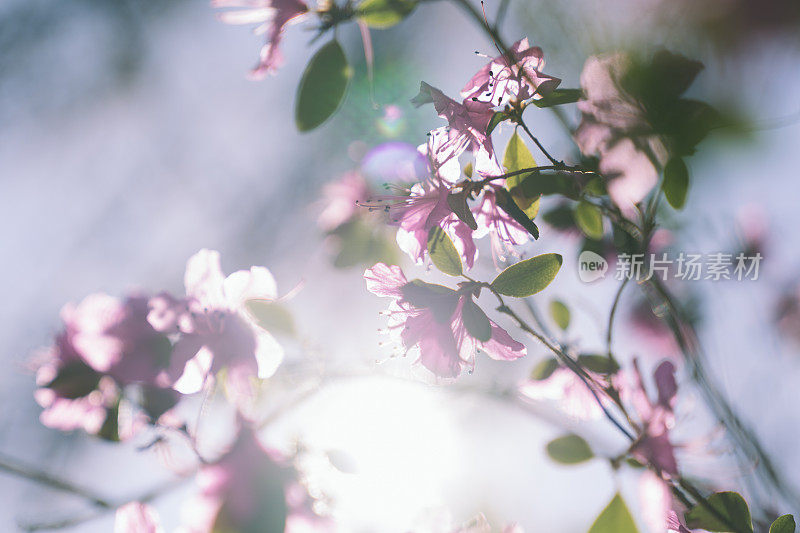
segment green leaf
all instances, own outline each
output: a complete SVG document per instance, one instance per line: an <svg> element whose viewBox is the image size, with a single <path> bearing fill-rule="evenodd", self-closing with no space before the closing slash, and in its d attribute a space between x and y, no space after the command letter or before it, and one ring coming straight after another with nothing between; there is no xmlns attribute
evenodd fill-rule
<svg viewBox="0 0 800 533"><path fill-rule="evenodd" d="M590 528L589 533L638 533L638 530L627 506L620 494L617 493L611 501L601 513Z"/></svg>
<svg viewBox="0 0 800 533"><path fill-rule="evenodd" d="M515 131L508 143L504 151L502 164L508 173L521 170L527 168L532 168L537 166L535 159L516 131ZM526 177L532 175L530 173L507 177L505 181L505 188L510 191L512 196L517 204L531 219L535 217L538 212L539 206L539 195L528 197L520 185Z"/></svg>
<svg viewBox="0 0 800 533"><path fill-rule="evenodd" d="M385 29L393 26L399 23L413 11L417 4L416 0L365 0L359 4L356 12L356 16L370 27L378 29Z"/></svg>
<svg viewBox="0 0 800 533"><path fill-rule="evenodd" d="M310 61L301 79L296 98L295 119L299 131L304 132L312 130L319 126L335 113L343 99L352 73L340 44L336 40L332 40L317 51Z"/></svg>
<svg viewBox="0 0 800 533"><path fill-rule="evenodd" d="M714 532L753 533L753 528L749 509L743 497L735 492L718 492L707 498L708 503L714 511L710 510L702 503L696 505L685 514L686 521L689 528L702 528Z"/></svg>
<svg viewBox="0 0 800 533"><path fill-rule="evenodd" d="M81 361L76 360L65 364L59 368L55 376L46 386L62 398L75 399L87 395L96 389L101 377L96 371Z"/></svg>
<svg viewBox="0 0 800 533"><path fill-rule="evenodd" d="M605 355L591 354L580 354L577 359L578 364L586 370L595 373L608 375L616 373L620 368L618 364L613 360Z"/></svg>
<svg viewBox="0 0 800 533"><path fill-rule="evenodd" d="M559 368L559 364L557 360L553 358L547 358L537 364L532 371L530 378L535 381L541 381L548 378Z"/></svg>
<svg viewBox="0 0 800 533"><path fill-rule="evenodd" d="M546 450L551 459L559 463L566 464L577 464L588 460L595 457L591 449L584 439L577 435L570 434L555 439L547 444Z"/></svg>
<svg viewBox="0 0 800 533"><path fill-rule="evenodd" d="M603 219L600 210L595 206L584 200L581 200L576 207L574 214L576 224L586 236L592 239L598 240L602 239L604 233L603 228Z"/></svg>
<svg viewBox="0 0 800 533"><path fill-rule="evenodd" d="M571 316L568 307L562 302L558 300L551 300L549 309L551 317L554 321L562 330L566 330L570 323Z"/></svg>
<svg viewBox="0 0 800 533"><path fill-rule="evenodd" d="M486 135L490 135L497 126L502 122L508 119L510 117L506 113L502 112L495 112L489 122L486 131Z"/></svg>
<svg viewBox="0 0 800 533"><path fill-rule="evenodd" d="M296 333L294 321L290 312L282 305L273 301L262 299L250 299L245 302L245 307L247 311L259 327L272 333L281 333L292 336Z"/></svg>
<svg viewBox="0 0 800 533"><path fill-rule="evenodd" d="M397 264L398 260L396 244L392 238L391 241L379 227L369 224L364 218L356 217L339 226L328 233L332 237L331 242L333 250L333 265L337 268L347 268L355 266L371 266L378 262L389 264Z"/></svg>
<svg viewBox="0 0 800 533"><path fill-rule="evenodd" d="M477 230L477 223L472 212L467 204L468 191L466 188L456 193L450 192L447 197L447 204L455 215L463 222L474 231Z"/></svg>
<svg viewBox="0 0 800 533"><path fill-rule="evenodd" d="M427 248L432 261L437 268L444 273L453 276L458 276L462 274L463 268L460 257L450 237L438 226L435 226L429 231L427 244Z"/></svg>
<svg viewBox="0 0 800 533"><path fill-rule="evenodd" d="M517 204L509 192L504 189L496 189L495 193L496 205L516 221L537 240L539 237L539 231L537 226L530 218ZM538 212L538 202L536 208Z"/></svg>
<svg viewBox="0 0 800 533"><path fill-rule="evenodd" d="M772 524L769 529L769 533L794 533L796 528L796 524L794 519L791 514L787 514L777 518Z"/></svg>
<svg viewBox="0 0 800 533"><path fill-rule="evenodd" d="M491 324L488 318L481 308L470 298L466 298L462 310L462 315L464 323L468 333L474 338L482 342L486 342L490 340L492 333Z"/></svg>
<svg viewBox="0 0 800 533"><path fill-rule="evenodd" d="M582 91L579 89L572 89L562 88L560 89L556 89L546 96L533 102L538 108L544 108L577 102L582 95Z"/></svg>
<svg viewBox="0 0 800 533"><path fill-rule="evenodd" d="M675 157L669 160L664 170L664 178L662 186L666 199L672 207L679 210L683 208L686 200L689 184L689 176L687 167L682 158Z"/></svg>
<svg viewBox="0 0 800 533"><path fill-rule="evenodd" d="M445 322L449 320L454 312L458 302L458 294L453 290L441 285L427 283L418 279L413 279L401 288L403 298L409 303L416 307L430 309L438 322Z"/></svg>
<svg viewBox="0 0 800 533"><path fill-rule="evenodd" d="M551 283L560 269L563 259L560 254L548 253L515 263L507 268L497 276L491 284L492 288L500 294L515 297L526 297L540 292Z"/></svg>

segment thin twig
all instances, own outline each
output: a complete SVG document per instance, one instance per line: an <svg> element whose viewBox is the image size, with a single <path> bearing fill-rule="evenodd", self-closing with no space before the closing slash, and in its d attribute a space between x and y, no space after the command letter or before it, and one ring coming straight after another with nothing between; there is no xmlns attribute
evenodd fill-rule
<svg viewBox="0 0 800 533"><path fill-rule="evenodd" d="M103 498L96 495L89 490L58 478L44 471L3 454L0 457L0 470L38 483L46 486L81 498L95 506L107 509L114 508L114 504Z"/></svg>
<svg viewBox="0 0 800 533"><path fill-rule="evenodd" d="M607 353L609 357L612 357L612 339L614 322L623 291L631 278L627 275L620 285L617 291L610 311L608 323L606 339L607 347Z"/></svg>

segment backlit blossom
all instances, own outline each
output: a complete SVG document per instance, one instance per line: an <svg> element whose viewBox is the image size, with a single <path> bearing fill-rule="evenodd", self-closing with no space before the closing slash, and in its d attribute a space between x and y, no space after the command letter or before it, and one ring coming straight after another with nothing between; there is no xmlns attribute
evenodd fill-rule
<svg viewBox="0 0 800 533"><path fill-rule="evenodd" d="M543 380L528 380L521 385L519 390L523 397L535 400L556 401L559 409L566 414L578 420L597 420L603 416L603 411L597 400L585 383L571 370L560 366L547 378ZM591 378L603 379L598 375L590 373Z"/></svg>
<svg viewBox="0 0 800 533"><path fill-rule="evenodd" d="M436 131L447 136L447 141L443 144L447 149L447 158L461 154L465 149L475 153L477 157L489 157L494 153L491 138L486 132L494 112L490 103L465 99L460 103L448 97L440 90L424 82L420 82L420 93L412 101L417 107L429 103L433 103L437 114L448 122L448 127ZM436 157L441 162L443 158Z"/></svg>
<svg viewBox="0 0 800 533"><path fill-rule="evenodd" d="M251 77L258 79L275 72L283 63L283 56L279 48L283 33L287 25L297 21L308 12L308 7L302 0L212 0L212 7L228 9L228 11L221 12L217 15L220 20L229 24L258 24L254 33L265 35L265 43L261 49L258 65L251 71Z"/></svg>
<svg viewBox="0 0 800 533"><path fill-rule="evenodd" d="M430 286L415 281L409 282L399 267L379 263L364 272L368 290L376 295L393 299L389 312L389 330L407 351L414 349L419 351L419 362L438 377L455 379L464 368L474 368L477 350L481 350L495 360L514 360L527 354L524 345L512 339L506 331L490 320L491 335L484 343L471 335L464 322L464 306L475 306L471 294L461 294L440 286Z"/></svg>
<svg viewBox="0 0 800 533"><path fill-rule="evenodd" d="M81 428L92 434L99 433L106 422L110 424L104 437L119 438L116 420L121 391L125 386L136 384L142 388L144 401L153 400L168 383L165 371L170 355L170 345L166 337L155 330L147 321L147 298L136 295L121 299L104 294L94 294L86 297L79 305L68 304L60 311L64 327L56 338L54 345L45 352L37 372L37 383L41 388L35 392L36 401L45 408L40 418L44 425L66 431ZM175 403L175 398L165 396L165 408L154 415L160 415Z"/></svg>
<svg viewBox="0 0 800 533"><path fill-rule="evenodd" d="M189 501L184 512L184 530L188 533L209 533L216 531L290 531L289 525L296 527L313 525L315 516L310 509L308 495L299 484L297 473L281 454L262 445L257 435L249 428L243 427L233 445L217 460L202 467L196 478L198 494Z"/></svg>
<svg viewBox="0 0 800 533"><path fill-rule="evenodd" d="M155 329L161 332L180 334L173 348L172 360L168 371L177 391L188 394L201 390L208 377L225 366L247 371L263 379L272 375L282 360L283 350L271 334L256 326L245 309L245 302L250 299L276 300L277 288L272 274L265 267L253 267L249 270L240 270L224 278L218 252L204 249L188 259L185 277L186 297L178 299L164 293L151 299L148 319Z"/></svg>
<svg viewBox="0 0 800 533"><path fill-rule="evenodd" d="M485 186L478 204L472 209L479 229L479 235L490 234L493 256L497 260L505 260L507 255L514 247L527 243L530 239L530 235L522 226L503 210L497 206L497 189L503 186L491 182Z"/></svg>
<svg viewBox="0 0 800 533"><path fill-rule="evenodd" d="M398 226L397 239L398 246L418 263L422 263L427 251L428 236L431 229L438 226L446 232L453 242L467 268L472 268L479 252L474 242L472 229L455 215L449 205L447 199L454 184L460 176L460 167L457 159L452 154L445 156L447 149L444 145L446 141L440 133L434 132L430 137L427 145L420 149L427 156L429 174L424 180L407 189L396 187L396 194L371 196L363 205L372 209L382 209L387 213L390 224Z"/></svg>
<svg viewBox="0 0 800 533"><path fill-rule="evenodd" d="M465 99L488 102L495 106L499 105L507 98L512 96L520 100L526 100L535 96L546 96L560 84L560 79L541 73L545 63L542 49L538 47L531 47L527 38L523 38L512 45L509 49L509 53L513 59L513 63L509 64L509 60L504 54L493 59L477 72L461 91L461 96Z"/></svg>
<svg viewBox="0 0 800 533"><path fill-rule="evenodd" d="M667 361L661 363L654 372L654 380L656 387L656 395L654 399L648 396L639 367L638 361L634 361L633 383L627 388L623 388L623 400L631 403L642 424L642 433L632 451L633 455L642 462L658 468L662 473L672 476L679 474L673 446L670 441L669 430L674 424L674 406L677 389L674 363Z"/></svg>
<svg viewBox="0 0 800 533"><path fill-rule="evenodd" d="M338 180L323 186L323 196L324 206L317 220L320 228L326 231L331 231L350 220L356 213L358 209L358 202L363 202L371 195L367 182L359 172L352 171L347 173Z"/></svg>
<svg viewBox="0 0 800 533"><path fill-rule="evenodd" d="M800 344L800 286L794 286L784 290L780 298L776 304L775 315L775 321L780 332L787 337Z"/></svg>
<svg viewBox="0 0 800 533"><path fill-rule="evenodd" d="M140 502L131 502L117 509L115 516L114 533L163 533L164 531L159 518L155 511L147 505Z"/></svg>

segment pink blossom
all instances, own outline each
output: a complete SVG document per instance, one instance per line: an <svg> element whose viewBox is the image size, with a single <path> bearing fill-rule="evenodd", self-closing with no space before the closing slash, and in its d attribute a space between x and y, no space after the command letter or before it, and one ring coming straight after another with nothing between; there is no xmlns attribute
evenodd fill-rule
<svg viewBox="0 0 800 533"><path fill-rule="evenodd" d="M438 377L447 378L457 378L464 367L474 368L477 349L482 350L494 360L514 360L527 354L525 346L511 338L506 331L490 320L491 335L487 341L483 342L473 337L466 328L463 315L465 306L475 306L471 294L461 293L439 286L425 284L417 281L408 282L400 267L379 263L364 272L368 290L379 296L388 297L393 300L389 310L389 332L395 336L407 351L414 349L419 351L419 362Z"/></svg>
<svg viewBox="0 0 800 533"><path fill-rule="evenodd" d="M671 330L664 320L655 315L649 302L643 298L634 305L631 310L628 318L630 322L634 334L643 341L647 343L648 348L656 355L669 356L673 356L678 353L679 349Z"/></svg>
<svg viewBox="0 0 800 533"><path fill-rule="evenodd" d="M310 519L313 514L308 507L308 496L296 493L297 473L278 452L265 448L251 428L243 427L233 445L216 461L201 468L196 480L199 493L190 501L186 511L185 530L191 533L210 533L214 531L284 531L288 522L298 524L303 522L303 517Z"/></svg>
<svg viewBox="0 0 800 533"><path fill-rule="evenodd" d="M655 400L650 398L645 389L638 361L634 361L633 385L623 389L623 399L631 403L642 423L642 433L632 451L633 455L642 462L658 468L662 473L672 476L679 475L673 447L669 437L669 430L674 424L674 406L677 389L674 363L667 361L661 363L654 372L654 380L657 392Z"/></svg>
<svg viewBox="0 0 800 533"><path fill-rule="evenodd" d="M545 63L543 53L540 47L531 47L527 38L523 38L512 45L508 51L514 61L509 66L509 59L504 55L498 56L485 65L465 86L461 92L461 96L466 99L490 103L496 106L501 104L508 97L515 97L520 100L526 100L535 96L546 96L560 84L560 79L541 73Z"/></svg>
<svg viewBox="0 0 800 533"><path fill-rule="evenodd" d="M91 434L98 434L107 420L115 424L117 405L123 388L134 383L142 388L146 400L153 396L149 391L156 391L167 384L164 372L169 361L170 347L168 339L151 327L147 320L147 298L135 294L123 300L104 294L94 294L86 297L79 305L67 304L60 314L65 327L56 338L54 345L45 352L37 372L37 383L41 388L35 392L35 399L45 409L40 418L44 425L66 431L80 428ZM119 438L116 430L104 437ZM167 409L174 404L174 397L167 400Z"/></svg>
<svg viewBox="0 0 800 533"><path fill-rule="evenodd" d="M374 196L362 205L374 209L383 209L388 215L390 224L398 226L397 239L399 247L418 263L422 263L427 251L427 243L430 230L436 226L440 227L446 232L453 242L468 269L473 266L478 254L477 248L474 242L472 229L454 214L448 204L447 199L452 187L460 175L460 167L457 160L446 146L446 139L441 132L433 132L426 146L419 149L427 155L429 176L423 181L407 189L396 187L396 194Z"/></svg>
<svg viewBox="0 0 800 533"><path fill-rule="evenodd" d="M357 211L359 202L363 202L371 195L367 182L359 172L352 171L347 173L336 181L325 185L323 189L324 206L318 218L318 225L325 231L331 231L352 219Z"/></svg>
<svg viewBox="0 0 800 533"><path fill-rule="evenodd" d="M280 43L284 29L288 24L299 21L308 11L307 5L301 0L212 0L212 7L230 9L217 15L220 20L229 24L258 24L254 32L258 34L265 34L266 38L265 43L261 49L259 63L251 72L251 78L260 79L275 72L283 63L283 56L279 48Z"/></svg>
<svg viewBox="0 0 800 533"><path fill-rule="evenodd" d="M218 252L204 249L188 259L185 277L186 298L177 299L165 293L151 299L148 320L158 332L177 333L179 337L174 346L172 360L168 371L177 391L188 395L201 390L209 376L223 367L243 367L262 379L272 375L282 360L283 352L281 347L270 333L256 326L245 309L245 302L250 299L262 299L273 300L277 298L277 288L272 274L265 267L253 267L249 270L240 270L224 278Z"/></svg>
<svg viewBox="0 0 800 533"><path fill-rule="evenodd" d="M156 512L147 505L140 502L131 502L118 508L115 515L114 533L163 533L164 529L161 525L160 520Z"/></svg>
<svg viewBox="0 0 800 533"><path fill-rule="evenodd" d="M529 233L516 221L509 214L497 207L497 195L496 191L501 185L490 183L484 188L480 202L472 209L478 226L479 236L487 232L490 236L492 245L493 257L500 260L505 260L506 254L512 251L512 247L524 244L529 241Z"/></svg>
<svg viewBox="0 0 800 533"><path fill-rule="evenodd" d="M438 89L424 82L420 82L420 93L412 101L417 107L432 102L438 115L448 121L448 127L438 130L438 133L446 135L447 140L443 145L448 154L448 158L461 154L465 149L477 154L481 153L484 157L491 156L494 152L491 139L486 133L490 121L494 113L491 104L470 99L465 99L460 103L448 97Z"/></svg>
<svg viewBox="0 0 800 533"><path fill-rule="evenodd" d="M779 331L790 339L800 344L800 285L786 288L776 304L775 314L775 318Z"/></svg>
<svg viewBox="0 0 800 533"><path fill-rule="evenodd" d="M665 140L654 132L647 119L644 106L623 88L622 80L633 64L627 54L618 53L612 55L594 56L588 59L581 75L581 85L586 97L577 103L582 113L582 121L574 135L582 154L600 157L600 171L610 179L607 187L612 201L628 215L633 214L635 205L643 200L657 182L660 169L666 162L669 156Z"/></svg>
<svg viewBox="0 0 800 533"><path fill-rule="evenodd" d="M563 367L559 367L547 378L543 380L528 380L520 386L519 391L524 397L536 400L545 400L557 402L559 408L568 415L579 420L597 420L603 416L603 411L596 398L585 384L573 371ZM598 380L603 378L597 374L589 373L591 377Z"/></svg>

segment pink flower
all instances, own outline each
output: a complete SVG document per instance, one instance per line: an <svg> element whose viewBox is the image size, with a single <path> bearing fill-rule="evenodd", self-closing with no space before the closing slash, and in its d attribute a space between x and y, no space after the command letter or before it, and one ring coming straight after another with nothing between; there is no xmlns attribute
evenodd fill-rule
<svg viewBox="0 0 800 533"><path fill-rule="evenodd" d="M669 430L674 424L674 415L673 411L677 389L674 363L667 361L661 363L654 372L654 377L657 393L655 400L651 400L644 387L642 376L638 365L638 361L634 360L634 381L633 386L622 391L634 408L642 423L642 433L632 451L633 455L642 462L657 467L663 474L678 476L678 468L674 453L674 449L669 437Z"/></svg>
<svg viewBox="0 0 800 533"><path fill-rule="evenodd" d="M503 186L491 183L484 188L482 198L473 211L479 230L479 235L485 232L489 234L491 238L493 257L500 260L505 260L506 254L512 251L512 247L524 244L529 241L529 233L509 215L497 206L496 190Z"/></svg>
<svg viewBox="0 0 800 533"><path fill-rule="evenodd" d="M164 529L161 525L159 517L154 510L147 505L139 502L131 502L118 508L115 515L114 533L163 533Z"/></svg>
<svg viewBox="0 0 800 533"><path fill-rule="evenodd" d="M526 100L535 96L546 96L560 84L560 79L541 73L545 63L542 50L538 47L531 47L527 38L523 38L512 45L509 50L514 62L509 65L508 59L503 55L494 58L475 74L461 91L461 96L466 99L490 103L495 106L500 105L508 97L515 97L520 100Z"/></svg>
<svg viewBox="0 0 800 533"><path fill-rule="evenodd" d="M195 480L200 493L189 502L186 512L186 531L193 533L210 533L214 531L284 531L288 522L293 523L302 522L302 517L310 518L313 514L308 507L308 497L296 494L294 490L298 484L296 472L278 452L265 448L251 428L243 427L231 448L216 461L202 467Z"/></svg>
<svg viewBox="0 0 800 533"><path fill-rule="evenodd" d="M465 149L488 158L494 153L491 138L486 133L490 121L494 113L491 104L470 99L465 99L460 103L448 97L438 89L424 82L420 82L420 93L412 101L416 107L432 102L438 115L448 121L448 127L439 129L437 133L446 135L447 141L442 145L447 154L446 159L460 155ZM437 155L437 161L444 160Z"/></svg>
<svg viewBox="0 0 800 533"><path fill-rule="evenodd" d="M245 309L245 302L250 299L262 299L273 300L277 298L276 284L272 274L265 267L251 267L250 271L240 270L226 277L222 274L219 252L203 249L188 260L185 277L186 298L177 299L165 293L151 299L148 320L158 332L180 334L174 345L172 359L168 372L176 390L184 394L190 394L201 390L209 376L223 367L243 367L262 379L272 375L282 360L283 352L281 347L270 333L256 326Z"/></svg>
<svg viewBox="0 0 800 533"><path fill-rule="evenodd" d="M787 287L775 305L775 319L778 328L781 333L799 344L800 344L800 286Z"/></svg>
<svg viewBox="0 0 800 533"><path fill-rule="evenodd" d="M352 219L358 209L358 203L363 202L371 195L367 182L359 172L352 171L347 173L337 181L327 184L323 188L324 206L318 218L318 225L325 231L331 231Z"/></svg>
<svg viewBox="0 0 800 533"><path fill-rule="evenodd" d="M259 63L251 72L251 78L260 79L276 71L283 64L283 55L278 47L285 27L290 23L299 21L308 11L307 5L302 0L212 0L212 7L231 9L217 15L220 20L229 24L259 24L254 32L266 35L266 41L261 49Z"/></svg>
<svg viewBox="0 0 800 533"><path fill-rule="evenodd" d="M673 356L680 351L670 328L663 319L656 316L650 303L644 297L640 301L636 302L630 311L628 318L634 334L647 344L654 356Z"/></svg>
<svg viewBox="0 0 800 533"><path fill-rule="evenodd" d="M596 420L603 417L603 411L596 398L582 380L571 370L560 366L548 378L538 381L529 379L520 386L519 391L524 397L536 400L556 401L559 408L569 416L579 420ZM597 374L588 374L599 381L604 378Z"/></svg>
<svg viewBox="0 0 800 533"><path fill-rule="evenodd" d="M473 239L472 230L454 214L448 204L447 199L453 185L460 175L460 169L457 159L447 150L445 137L439 132L433 132L424 150L428 160L429 175L426 180L407 189L397 187L397 194L374 196L362 205L371 209L383 209L388 215L390 224L398 226L397 239L399 247L418 263L422 263L427 250L428 234L433 227L439 226L448 234L467 267L471 269L479 253Z"/></svg>
<svg viewBox="0 0 800 533"><path fill-rule="evenodd" d="M487 341L481 341L469 332L464 322L465 307L472 313L482 313L473 301L471 293L461 293L441 286L428 284L415 280L408 282L400 268L379 263L364 272L368 290L374 294L393 299L389 312L389 332L395 335L407 351L414 349L419 351L419 362L438 377L447 378L457 378L464 367L474 368L477 350L481 349L494 360L514 360L527 354L525 346L511 338L506 331L487 318L490 334Z"/></svg>
<svg viewBox="0 0 800 533"><path fill-rule="evenodd" d="M635 205L643 200L657 182L660 169L667 161L669 154L665 140L654 132L648 121L644 106L623 88L622 80L632 67L632 61L627 55L620 53L611 55L589 57L580 78L585 97L577 104L583 114L582 121L574 135L582 154L600 157L600 172L611 178L607 186L611 200L627 214L633 213Z"/></svg>
<svg viewBox="0 0 800 533"><path fill-rule="evenodd" d="M37 383L41 388L35 392L36 401L45 409L40 418L44 425L66 431L81 428L91 434L100 433L105 423L110 424L102 436L108 438L119 438L116 423L118 405L122 389L129 385L137 385L142 388L144 401L152 400L167 383L164 372L169 362L170 346L168 339L151 327L147 320L147 298L135 295L122 300L105 294L92 294L76 306L68 303L60 312L65 327L56 338L55 344L44 354L44 359L37 371ZM166 403L164 409L157 413L150 413L155 418L174 405L175 397L163 398Z"/></svg>

